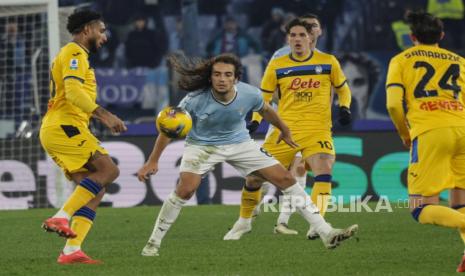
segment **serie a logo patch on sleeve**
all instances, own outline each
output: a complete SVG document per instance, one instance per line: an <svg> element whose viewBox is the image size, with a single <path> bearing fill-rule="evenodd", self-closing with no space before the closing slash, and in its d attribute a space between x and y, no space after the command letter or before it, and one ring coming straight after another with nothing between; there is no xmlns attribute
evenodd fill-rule
<svg viewBox="0 0 465 276"><path fill-rule="evenodd" d="M73 70L77 70L78 68L78 60L76 59L71 59L70 62L70 69Z"/></svg>

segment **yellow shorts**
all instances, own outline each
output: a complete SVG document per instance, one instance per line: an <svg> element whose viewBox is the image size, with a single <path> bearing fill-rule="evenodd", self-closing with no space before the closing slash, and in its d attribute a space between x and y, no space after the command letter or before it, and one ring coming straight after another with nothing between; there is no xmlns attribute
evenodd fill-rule
<svg viewBox="0 0 465 276"><path fill-rule="evenodd" d="M61 167L67 177L70 178L70 174L78 172L88 171L84 166L93 154L98 151L103 154L109 154L100 144L100 141L91 133L89 129L67 125L60 126L43 128L40 131L40 140L42 145L46 152L50 155L57 165Z"/></svg>
<svg viewBox="0 0 465 276"><path fill-rule="evenodd" d="M465 189L465 127L450 127L434 129L421 134L413 140L410 152L410 161L408 171L408 191L410 195L432 196L437 195L444 190L448 189L457 188Z"/></svg>
<svg viewBox="0 0 465 276"><path fill-rule="evenodd" d="M263 148L268 152L286 168L288 168L298 152L301 152L303 161L312 155L319 153L325 153L335 155L335 150L331 132L318 130L305 132L306 133L293 133L292 136L294 140L299 146L298 148L292 148L284 142L282 140L278 145L276 142L279 136L280 132L278 129L274 129L270 135L266 137Z"/></svg>

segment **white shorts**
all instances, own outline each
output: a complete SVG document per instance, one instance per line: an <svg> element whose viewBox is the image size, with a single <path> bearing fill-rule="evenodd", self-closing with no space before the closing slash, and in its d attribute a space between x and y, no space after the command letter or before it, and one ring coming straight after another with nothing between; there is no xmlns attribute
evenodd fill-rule
<svg viewBox="0 0 465 276"><path fill-rule="evenodd" d="M255 171L278 164L279 162L252 140L236 144L224 145L199 145L191 144L186 142L180 168L180 172L189 172L202 175L214 169L214 167L217 163L226 162L228 163L241 173L244 177Z"/></svg>

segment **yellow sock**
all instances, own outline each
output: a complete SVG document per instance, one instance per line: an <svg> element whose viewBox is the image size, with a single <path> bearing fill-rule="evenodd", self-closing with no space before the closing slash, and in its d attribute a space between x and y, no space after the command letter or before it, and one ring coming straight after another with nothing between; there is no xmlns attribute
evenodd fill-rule
<svg viewBox="0 0 465 276"><path fill-rule="evenodd" d="M249 191L244 187L242 190L241 202L240 209L240 217L243 218L252 218L253 212L256 206L260 203L261 197L261 188L257 190L253 191Z"/></svg>
<svg viewBox="0 0 465 276"><path fill-rule="evenodd" d="M316 181L312 189L311 196L312 201L316 204L319 210L321 215L324 216L327 209L328 204L331 194L331 182L322 182Z"/></svg>
<svg viewBox="0 0 465 276"><path fill-rule="evenodd" d="M464 229L459 228L459 232L462 239L465 244L465 229ZM465 214L465 205L464 207L463 205L458 208L453 208L455 209L462 214Z"/></svg>
<svg viewBox="0 0 465 276"><path fill-rule="evenodd" d="M81 246L81 245L86 237L91 228L93 224L93 221L85 217L79 216L74 216L72 221L71 228L75 233L76 233L77 237L72 239L68 239L66 243L66 246Z"/></svg>
<svg viewBox="0 0 465 276"><path fill-rule="evenodd" d="M431 224L443 226L453 228L465 229L465 215L458 211L451 208L439 205L428 205L423 208L418 218L418 221L423 224Z"/></svg>
<svg viewBox="0 0 465 276"><path fill-rule="evenodd" d="M84 178L81 182L70 196L63 206L62 210L71 216L79 209L84 206L100 192L101 188L99 185L88 178Z"/></svg>
<svg viewBox="0 0 465 276"><path fill-rule="evenodd" d="M463 214L465 214L465 206L463 206L459 208L454 208L453 206L454 209Z"/></svg>

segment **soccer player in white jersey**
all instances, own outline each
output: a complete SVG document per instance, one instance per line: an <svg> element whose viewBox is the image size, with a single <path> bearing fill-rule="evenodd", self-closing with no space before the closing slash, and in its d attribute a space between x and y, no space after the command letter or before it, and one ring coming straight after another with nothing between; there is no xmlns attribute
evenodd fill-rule
<svg viewBox="0 0 465 276"><path fill-rule="evenodd" d="M194 61L181 56L170 56L169 61L180 75L179 88L188 91L197 91L187 95L179 105L191 114L193 121L193 127L186 139L185 150L181 162L179 183L164 203L159 213L152 233L142 252L142 256L158 256L161 243L163 238L178 216L182 207L191 197L199 185L202 175L210 171L216 163L227 162L238 170L244 177L248 175L260 175L281 189L284 194L293 198L293 205L308 222L315 226L327 248L334 248L342 241L354 235L353 226L346 229L334 229L324 220L311 200L289 171L251 139L246 127L245 116L250 111L257 111L268 121L281 131L278 142L282 140L292 147L297 147L286 124L278 117L276 112L264 102L259 89L239 81L242 71L242 65L236 56L229 54L223 54L204 61ZM157 173L160 156L170 141L167 136L159 134L150 157L137 174L140 181L145 181L149 175ZM259 190L261 186L257 187L246 185L245 189Z"/></svg>

